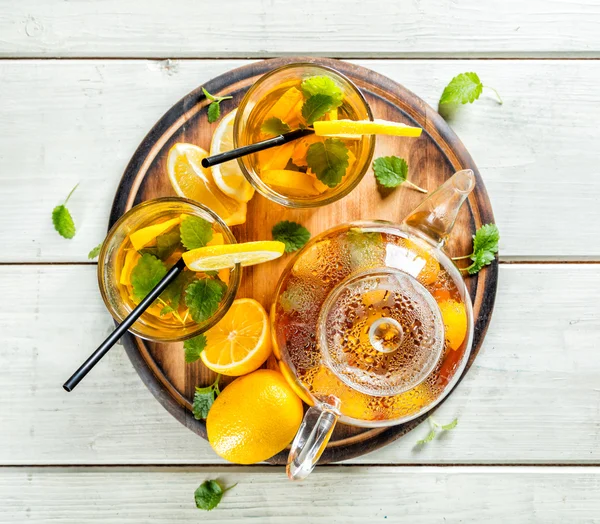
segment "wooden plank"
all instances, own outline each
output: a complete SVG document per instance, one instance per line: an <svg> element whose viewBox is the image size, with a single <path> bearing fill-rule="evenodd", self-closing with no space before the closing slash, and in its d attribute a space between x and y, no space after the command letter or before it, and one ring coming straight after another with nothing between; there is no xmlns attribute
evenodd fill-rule
<svg viewBox="0 0 600 524"><path fill-rule="evenodd" d="M0 181L4 203L0 208L0 220L12 227L0 229L1 261L85 261L88 251L104 237L111 202L121 174L139 142L157 120L175 101L207 79L247 62L239 61L33 61L0 61L0 95L5 102L0 109ZM600 259L600 244L589 241L596 233L595 225L600 219L600 181L596 146L600 139L600 129L593 123L600 119L600 106L593 101L593 92L600 76L599 61L459 61L453 60L363 61L359 63L391 77L435 105L445 84L457 73L467 70L477 70L484 82L498 89L506 102L500 107L488 91L473 105L461 107L450 122L474 158L484 178L502 235L500 255L505 259ZM60 239L51 226L50 212L78 181L82 183L70 203L79 230L72 241Z"/></svg>
<svg viewBox="0 0 600 524"><path fill-rule="evenodd" d="M502 264L500 273L497 305L487 337L473 368L435 417L442 422L459 419L457 428L421 449L414 445L429 432L423 425L392 445L357 460L364 464L404 463L409 464L533 463L600 464L600 389L597 384L600 370L596 341L600 338L600 320L597 307L597 290L600 285L600 265L538 265ZM203 440L176 422L146 390L120 347L116 347L73 393L63 392L61 385L113 326L96 289L94 266L0 266L0 293L11 312L1 316L0 375L0 465L84 464L185 464L222 463Z"/></svg>
<svg viewBox="0 0 600 524"><path fill-rule="evenodd" d="M436 523L531 523L598 522L600 478L600 468L523 468L455 467L451 468L371 467L338 467L319 467L305 482L294 484L286 480L283 468L203 468L199 469L165 468L10 468L0 470L0 494L3 500L2 515L6 522L132 523L212 522L237 523L242 519L255 519L262 523L320 523L409 522L413 524ZM225 494L220 505L209 514L196 510L193 494L198 485L209 478L217 478L226 486L239 483Z"/></svg>
<svg viewBox="0 0 600 524"><path fill-rule="evenodd" d="M572 53L596 57L600 49L600 37L596 28L600 22L600 6L597 0L556 0L550 3L541 1L491 0L483 4L474 0L464 0L458 4L437 0L398 3L393 0L379 2L376 9L365 9L364 1L326 2L313 0L296 3L265 0L225 0L215 9L191 0L128 2L124 4L119 0L64 2L57 0L42 2L35 0L5 0L0 18L1 56L96 57L223 57L270 56L287 53L308 53L333 56L447 56L451 55L502 56ZM163 21L178 21L166 26Z"/></svg>

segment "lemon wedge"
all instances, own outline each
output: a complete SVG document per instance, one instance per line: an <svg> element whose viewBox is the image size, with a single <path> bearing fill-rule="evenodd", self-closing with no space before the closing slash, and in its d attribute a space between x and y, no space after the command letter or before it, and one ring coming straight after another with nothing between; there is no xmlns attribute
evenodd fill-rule
<svg viewBox="0 0 600 524"><path fill-rule="evenodd" d="M292 194L298 196L312 196L317 195L321 192L316 188L314 183L316 179L307 174L301 172L288 170L266 170L261 172L261 179L270 186L283 189L285 194Z"/></svg>
<svg viewBox="0 0 600 524"><path fill-rule="evenodd" d="M193 271L201 272L232 268L239 263L244 267L258 264L278 258L283 254L285 247L284 243L276 241L258 241L246 243L206 246L183 253L182 257L188 268Z"/></svg>
<svg viewBox="0 0 600 524"><path fill-rule="evenodd" d="M212 167L212 173L215 183L222 192L239 202L247 202L254 196L254 189L244 176L240 168L237 160L232 160ZM211 142L210 152L211 156L234 149L233 138L233 126L237 109L232 111L223 117L213 135Z"/></svg>
<svg viewBox="0 0 600 524"><path fill-rule="evenodd" d="M374 121L362 120L363 121L342 120L316 121L313 125L316 136L332 136L350 138L362 135L370 135L374 134L400 136L413 137L420 137L422 130L421 128L408 126L402 123L375 119Z"/></svg>
<svg viewBox="0 0 600 524"><path fill-rule="evenodd" d="M149 244L160 235L166 232L181 222L181 216L173 219L157 224L140 229L131 234L129 238L136 251L140 250Z"/></svg>
<svg viewBox="0 0 600 524"><path fill-rule="evenodd" d="M167 160L167 170L171 184L177 195L186 198L196 201L208 207L221 217L227 225L231 226L245 223L247 207L246 203L237 201L224 194L216 184L210 170L202 167L201 160L209 155L206 151L196 145L185 143L177 143L170 149Z"/></svg>

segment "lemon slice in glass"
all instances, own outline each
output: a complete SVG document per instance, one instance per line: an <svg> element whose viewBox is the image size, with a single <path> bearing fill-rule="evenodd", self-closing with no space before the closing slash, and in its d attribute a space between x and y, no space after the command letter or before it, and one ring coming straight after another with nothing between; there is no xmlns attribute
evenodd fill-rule
<svg viewBox="0 0 600 524"><path fill-rule="evenodd" d="M233 268L238 263L244 267L258 264L278 258L283 254L285 247L284 243L276 241L258 241L245 243L221 245L207 246L195 249L185 252L182 256L188 268L193 271L200 272L211 271L229 268Z"/></svg>
<svg viewBox="0 0 600 524"><path fill-rule="evenodd" d="M167 160L167 171L172 186L178 196L196 201L208 207L221 217L227 225L231 226L245 223L247 207L246 203L235 200L223 193L216 184L210 170L202 167L201 162L208 154L205 150L195 145L186 143L177 143L170 149Z"/></svg>
<svg viewBox="0 0 600 524"><path fill-rule="evenodd" d="M254 196L254 189L244 176L240 168L237 160L232 160L212 167L212 174L216 184L222 192L239 202L247 202ZM234 149L233 140L233 126L235 117L237 110L234 110L223 117L214 133L211 141L210 152L211 156Z"/></svg>
<svg viewBox="0 0 600 524"><path fill-rule="evenodd" d="M316 135L321 136L332 136L350 138L363 135L370 135L374 134L385 135L413 137L420 137L422 130L421 128L408 126L402 123L376 119L372 121L364 120L360 121L344 120L316 121L313 125Z"/></svg>

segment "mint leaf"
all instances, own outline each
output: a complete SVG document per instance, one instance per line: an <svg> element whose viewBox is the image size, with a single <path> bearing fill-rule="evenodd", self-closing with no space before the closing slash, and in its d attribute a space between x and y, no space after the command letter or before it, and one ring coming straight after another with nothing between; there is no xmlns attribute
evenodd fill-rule
<svg viewBox="0 0 600 524"><path fill-rule="evenodd" d="M412 188L427 194L427 191L407 180L408 172L408 164L404 159L396 156L378 157L373 163L374 174L377 181L381 186L388 188L393 188L405 183Z"/></svg>
<svg viewBox="0 0 600 524"><path fill-rule="evenodd" d="M202 388L196 387L192 408L193 413L195 418L198 420L206 419L215 399L220 393L219 385L220 375L217 375L215 381L212 385Z"/></svg>
<svg viewBox="0 0 600 524"><path fill-rule="evenodd" d="M308 125L312 125L317 120L325 115L326 113L334 108L334 103L333 98L327 95L317 94L312 96L302 105L302 115Z"/></svg>
<svg viewBox="0 0 600 524"><path fill-rule="evenodd" d="M160 298L164 303L171 307L173 311L179 308L184 291L187 286L197 278L195 273L186 269L177 276L174 281L170 283L165 290L161 293Z"/></svg>
<svg viewBox="0 0 600 524"><path fill-rule="evenodd" d="M147 253L151 254L164 261L170 257L177 249L181 245L180 232L180 226L178 225L167 232L157 236L154 245L146 246L140 250L140 254Z"/></svg>
<svg viewBox="0 0 600 524"><path fill-rule="evenodd" d="M217 310L221 300L225 294L227 287L223 282L208 278L202 278L190 284L186 287L185 302L190 311L191 316L195 322L201 323L209 319Z"/></svg>
<svg viewBox="0 0 600 524"><path fill-rule="evenodd" d="M181 240L182 244L189 250L205 246L213 237L212 224L203 218L191 215L188 215L182 220L180 228Z"/></svg>
<svg viewBox="0 0 600 524"><path fill-rule="evenodd" d="M197 361L200 357L200 355L206 346L207 340L205 334L201 334L184 342L185 358L185 363L191 363Z"/></svg>
<svg viewBox="0 0 600 524"><path fill-rule="evenodd" d="M439 102L441 104L459 104L473 103L481 94L483 86L477 74L473 72L462 73L454 77L446 87L443 92Z"/></svg>
<svg viewBox="0 0 600 524"><path fill-rule="evenodd" d="M482 226L478 229L473 237L473 252L469 255L454 258L453 260L457 260L470 258L473 263L469 266L460 270L465 271L472 275L478 272L484 267L492 263L495 259L495 255L498 251L498 245L500 237L498 227L494 224L487 224Z"/></svg>
<svg viewBox="0 0 600 524"><path fill-rule="evenodd" d="M261 126L261 130L263 133L275 135L275 136L283 134L289 132L291 128L284 122L280 119L276 117L271 117L263 122Z"/></svg>
<svg viewBox="0 0 600 524"><path fill-rule="evenodd" d="M209 123L214 123L220 116L220 104L223 100L232 99L232 96L225 96L221 97L210 94L203 86L202 90L205 96L209 100L211 100L211 104L209 104L207 112L207 116Z"/></svg>
<svg viewBox="0 0 600 524"><path fill-rule="evenodd" d="M384 187L391 188L399 186L407 179L408 171L408 164L404 159L396 156L378 157L373 163L373 168L375 177L378 183Z"/></svg>
<svg viewBox="0 0 600 524"><path fill-rule="evenodd" d="M301 89L304 95L307 99L318 94L325 95L331 97L333 106L332 109L339 107L342 103L343 93L340 87L336 84L334 80L326 76L314 76L304 80L301 85Z"/></svg>
<svg viewBox="0 0 600 524"><path fill-rule="evenodd" d="M443 425L440 426L442 430L447 431L454 429L457 426L458 420L456 417L453 421L447 424Z"/></svg>
<svg viewBox="0 0 600 524"><path fill-rule="evenodd" d="M99 254L103 244L103 242L101 242L101 243L92 249L88 254L88 259L92 260L96 258Z"/></svg>
<svg viewBox="0 0 600 524"><path fill-rule="evenodd" d="M288 221L281 221L272 227L272 234L273 240L279 241L285 243L285 252L290 253L296 251L304 246L310 238L310 232L304 227L296 222Z"/></svg>
<svg viewBox="0 0 600 524"><path fill-rule="evenodd" d="M428 434L425 438L417 441L417 445L423 445L428 443L432 441L435 437L436 433L435 428L432 428Z"/></svg>
<svg viewBox="0 0 600 524"><path fill-rule="evenodd" d="M173 307L167 305L162 308L159 314L161 315L159 316L164 316L175 311Z"/></svg>
<svg viewBox="0 0 600 524"><path fill-rule="evenodd" d="M167 274L167 269L163 262L154 256L145 252L141 257L135 267L132 269L130 278L133 289L133 298L140 302L160 281Z"/></svg>
<svg viewBox="0 0 600 524"><path fill-rule="evenodd" d="M194 496L197 508L208 511L214 509L220 502L225 492L231 489L237 485L237 483L227 488L223 489L221 485L215 480L207 480L196 489Z"/></svg>
<svg viewBox="0 0 600 524"><path fill-rule="evenodd" d="M333 138L329 138L322 142L318 142L310 145L307 151L306 159L308 167L312 170L320 181L330 187L334 187L340 183L345 173L348 166L348 149L341 140Z"/></svg>
<svg viewBox="0 0 600 524"><path fill-rule="evenodd" d="M220 115L220 103L218 102L213 102L208 106L207 115L208 121L209 123L213 123L217 121L219 119Z"/></svg>
<svg viewBox="0 0 600 524"><path fill-rule="evenodd" d="M76 228L72 217L66 206L72 194L77 188L79 184L77 184L68 195L63 204L56 206L52 212L52 220L55 230L62 236L67 239L71 239L75 236Z"/></svg>

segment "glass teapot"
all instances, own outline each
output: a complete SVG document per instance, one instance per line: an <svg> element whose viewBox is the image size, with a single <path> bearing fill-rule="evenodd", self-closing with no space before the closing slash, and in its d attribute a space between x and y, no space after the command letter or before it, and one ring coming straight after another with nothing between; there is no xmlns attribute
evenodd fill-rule
<svg viewBox="0 0 600 524"><path fill-rule="evenodd" d="M294 480L303 479L312 471L328 442L337 421L356 426L373 427L397 425L416 418L440 402L451 390L466 365L473 339L473 317L471 301L460 271L441 249L453 226L460 208L476 184L472 170L464 170L456 173L425 200L400 225L382 221L361 221L335 227L312 239L290 262L279 280L271 315L274 350L282 372L297 394L310 406L292 444L287 467L288 476Z"/></svg>

